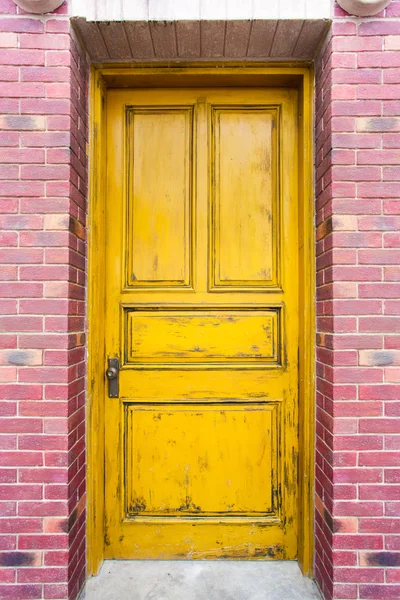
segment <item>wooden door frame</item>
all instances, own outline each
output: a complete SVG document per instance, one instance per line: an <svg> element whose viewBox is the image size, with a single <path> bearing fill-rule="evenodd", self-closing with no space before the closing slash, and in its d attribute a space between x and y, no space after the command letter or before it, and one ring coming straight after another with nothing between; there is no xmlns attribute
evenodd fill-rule
<svg viewBox="0 0 400 600"><path fill-rule="evenodd" d="M107 88L124 87L192 87L211 86L296 87L299 91L299 314L300 319L299 344L299 540L298 561L305 575L313 575L314 531L315 382L315 261L314 206L313 111L314 82L312 65L225 62L209 64L203 62L189 63L177 62L165 64L146 63L131 65L96 65L91 67L88 227L88 285L87 308L88 343L87 402L87 572L89 576L97 573L103 559L103 552L107 537L104 528L104 501L105 455L104 432L105 364L105 346L104 342L106 277L105 269L105 170L106 159L105 136Z"/></svg>

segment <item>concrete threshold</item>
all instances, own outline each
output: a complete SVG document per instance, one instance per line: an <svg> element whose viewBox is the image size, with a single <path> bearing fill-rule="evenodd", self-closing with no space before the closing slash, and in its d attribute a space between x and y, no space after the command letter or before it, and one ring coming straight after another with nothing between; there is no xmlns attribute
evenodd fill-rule
<svg viewBox="0 0 400 600"><path fill-rule="evenodd" d="M89 580L79 600L320 600L321 596L312 580L303 576L296 561L113 561L109 560L104 562L98 575Z"/></svg>

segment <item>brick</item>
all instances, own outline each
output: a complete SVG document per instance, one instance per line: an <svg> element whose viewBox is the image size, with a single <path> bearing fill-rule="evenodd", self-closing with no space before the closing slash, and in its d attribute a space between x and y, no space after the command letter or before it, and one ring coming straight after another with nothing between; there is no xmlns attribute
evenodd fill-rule
<svg viewBox="0 0 400 600"><path fill-rule="evenodd" d="M369 249L361 249L358 254L359 260L361 264L374 264L378 265L381 264L386 265L395 264L399 265L400 250L396 250L375 248L373 250Z"/></svg>
<svg viewBox="0 0 400 600"><path fill-rule="evenodd" d="M361 500L395 500L399 498L399 494L400 486L390 485L383 484L385 485L360 485L359 490L359 496ZM379 457L381 453L376 453L376 456ZM385 464L385 466L391 466ZM364 466L368 466L367 464Z"/></svg>
<svg viewBox="0 0 400 600"><path fill-rule="evenodd" d="M390 585L389 587L387 584L383 585L364 585L363 583L360 587L361 598L365 599L384 600L393 600L398 597L400 597L400 586Z"/></svg>
<svg viewBox="0 0 400 600"><path fill-rule="evenodd" d="M385 13L387 17L393 17L400 16L399 13L399 11L400 7L399 2L393 2L392 6L387 7Z"/></svg>
<svg viewBox="0 0 400 600"><path fill-rule="evenodd" d="M45 92L45 87L43 83L28 83L20 82L16 83L10 82L7 85L0 89L0 97L13 98L11 97L19 98L23 97L27 98L34 97L42 98Z"/></svg>
<svg viewBox="0 0 400 600"><path fill-rule="evenodd" d="M43 567L41 568L26 568L18 570L18 581L22 583L44 583L65 581L68 578L67 569L63 568L47 567Z"/></svg>
<svg viewBox="0 0 400 600"><path fill-rule="evenodd" d="M400 532L400 519L390 518L361 518L359 524L360 532L369 532L374 533L374 532L383 534L390 533L396 533Z"/></svg>
<svg viewBox="0 0 400 600"><path fill-rule="evenodd" d="M39 584L34 585L28 584L22 585L4 586L0 597L4 600L34 600L42 598L42 586Z"/></svg>
<svg viewBox="0 0 400 600"><path fill-rule="evenodd" d="M18 276L18 270L16 266L3 266L0 272L0 280L6 281L13 280L17 280Z"/></svg>
<svg viewBox="0 0 400 600"><path fill-rule="evenodd" d="M0 49L0 64L5 65L45 65L45 54L43 50L32 50L10 49Z"/></svg>
<svg viewBox="0 0 400 600"><path fill-rule="evenodd" d="M395 84L389 85L370 85L359 85L357 89L359 99L397 99L399 95L400 86Z"/></svg>
<svg viewBox="0 0 400 600"><path fill-rule="evenodd" d="M0 535L0 550L14 550L16 547L16 536L14 535Z"/></svg>
<svg viewBox="0 0 400 600"><path fill-rule="evenodd" d="M1 14L12 14L12 15L16 14L17 10L15 3L13 3L13 0L0 0L0 8Z"/></svg>
<svg viewBox="0 0 400 600"><path fill-rule="evenodd" d="M352 37L337 37L333 39L332 48L334 52L347 52L378 51L382 50L382 42L379 37L363 38L350 36Z"/></svg>
<svg viewBox="0 0 400 600"><path fill-rule="evenodd" d="M12 568L3 568L0 572L0 583L14 583L15 581L15 570Z"/></svg>
<svg viewBox="0 0 400 600"><path fill-rule="evenodd" d="M336 516L383 516L383 502L365 502L357 500L359 501L347 502L349 501L337 502L336 501L334 510ZM375 487L374 485L369 487Z"/></svg>
<svg viewBox="0 0 400 600"><path fill-rule="evenodd" d="M32 99L34 100L21 99L20 102L21 110L24 114L31 115L40 115L44 114L51 115L61 115L60 117L54 118L52 122L49 116L47 120L49 129L51 129L50 124L51 122L59 124L58 130L65 128L60 126L63 121L62 115L69 115L71 110L71 105L68 99Z"/></svg>
<svg viewBox="0 0 400 600"><path fill-rule="evenodd" d="M389 552L361 552L360 555L360 566L378 566L391 567L400 566L400 554Z"/></svg>
<svg viewBox="0 0 400 600"><path fill-rule="evenodd" d="M335 402L335 417L345 417L380 416L382 413L382 405L380 401L374 402L366 402L362 403L356 402Z"/></svg>
<svg viewBox="0 0 400 600"><path fill-rule="evenodd" d="M70 83L47 83L46 86L46 94L45 94L47 98L63 98L67 97L70 93Z"/></svg>
<svg viewBox="0 0 400 600"><path fill-rule="evenodd" d="M64 179L68 178L69 174L69 167L59 165L55 166L47 165L39 165L35 166L27 165L23 165L21 168L21 179L28 179L32 181L39 180Z"/></svg>
<svg viewBox="0 0 400 600"><path fill-rule="evenodd" d="M46 33L69 33L70 31L70 26L68 20L54 19L49 19L46 23L45 30L46 28Z"/></svg>
<svg viewBox="0 0 400 600"><path fill-rule="evenodd" d="M0 47L3 48L8 48L6 47L12 48L12 47L16 48L18 45L18 37L16 33L12 32L8 33L4 32L0 32Z"/></svg>
<svg viewBox="0 0 400 600"><path fill-rule="evenodd" d="M24 469L22 467L19 472L20 474L20 483L66 483L68 479L68 475L67 471L63 469L49 468Z"/></svg>
<svg viewBox="0 0 400 600"><path fill-rule="evenodd" d="M27 297L31 298L38 297L42 296L43 292L42 284L38 283L14 282L0 283L0 297L6 298L8 297L27 298Z"/></svg>
<svg viewBox="0 0 400 600"><path fill-rule="evenodd" d="M34 215L19 215L8 215L0 216L0 229L10 229L14 230L29 229L43 229L43 217Z"/></svg>
<svg viewBox="0 0 400 600"><path fill-rule="evenodd" d="M342 368L336 367L334 373L334 381L340 383L357 383L362 380L364 383L371 382L381 382L383 378L383 373L379 370L364 368L356 368L352 367Z"/></svg>
<svg viewBox="0 0 400 600"><path fill-rule="evenodd" d="M332 77L332 84L381 84L381 72L377 69L351 69L347 68L345 69L334 69Z"/></svg>
<svg viewBox="0 0 400 600"><path fill-rule="evenodd" d="M11 449L15 449L17 446L17 439L16 435L0 435L0 447L2 450ZM5 469L4 471L8 474L9 474L9 469ZM10 482L16 481L16 476L15 478ZM2 474L0 474L0 479L2 478Z"/></svg>
<svg viewBox="0 0 400 600"><path fill-rule="evenodd" d="M362 68L374 67L377 68L384 68L400 66L400 52L392 52L387 50L384 52L366 52L360 53L357 57L357 62L359 67ZM385 39L385 46L387 43L389 38L387 36Z"/></svg>
<svg viewBox="0 0 400 600"><path fill-rule="evenodd" d="M17 33L33 32L36 33L43 33L44 29L43 23L39 20L30 18L22 18L14 19L4 18L0 18L0 31L11 31Z"/></svg>
<svg viewBox="0 0 400 600"><path fill-rule="evenodd" d="M46 246L44 247L53 246L67 246L69 242L69 233L61 231L55 232L47 232L22 232L20 236L20 242L22 246Z"/></svg>
<svg viewBox="0 0 400 600"><path fill-rule="evenodd" d="M385 39L385 50L400 50L400 35L388 35Z"/></svg>
<svg viewBox="0 0 400 600"><path fill-rule="evenodd" d="M39 149L12 149L9 148L5 149L0 149L0 161L3 163L18 163L39 164L45 162L45 154L43 150Z"/></svg>
<svg viewBox="0 0 400 600"><path fill-rule="evenodd" d="M332 145L336 148L375 148L380 144L381 138L381 134L369 133L336 133L332 135Z"/></svg>
<svg viewBox="0 0 400 600"><path fill-rule="evenodd" d="M360 99L356 101L341 101L339 100L332 102L332 111L335 116L354 116L358 117L361 115L378 118L381 113L381 108L380 101L369 99Z"/></svg>
<svg viewBox="0 0 400 600"><path fill-rule="evenodd" d="M355 282L356 281L381 281L382 277L382 272L379 267L359 266L334 266L332 269L332 275L335 280ZM371 255L365 255L366 250L362 250L358 253L364 252L363 256L369 259ZM372 256L375 260L380 258L380 253L377 258L372 250ZM365 260L366 265L371 263L366 260Z"/></svg>
<svg viewBox="0 0 400 600"><path fill-rule="evenodd" d="M39 265L37 266L20 266L20 275L21 279L29 281L36 281L69 280L70 267L68 265L60 266ZM47 301L50 314L54 312L54 309L61 301ZM68 310L65 304L64 309L64 314ZM21 312L30 312L28 309Z"/></svg>
<svg viewBox="0 0 400 600"><path fill-rule="evenodd" d="M5 130L39 131L45 129L45 117L37 115L38 116L24 115L20 116L16 115L4 116L0 117L0 129ZM28 195L32 196L32 194L20 194L23 195Z"/></svg>
<svg viewBox="0 0 400 600"><path fill-rule="evenodd" d="M399 517L400 515L400 503L395 501L393 502L386 502L385 505L385 512L386 516ZM389 566L398 566L396 565L386 565ZM400 559L400 554L399 557Z"/></svg>
<svg viewBox="0 0 400 600"><path fill-rule="evenodd" d="M357 131L365 132L393 132L400 131L400 118L386 117L379 117L376 116L372 117L361 117L357 118Z"/></svg>
<svg viewBox="0 0 400 600"><path fill-rule="evenodd" d="M378 335L364 335L351 335L335 336L335 343L334 341L335 348L360 349L366 349L374 348L378 349L383 348L383 340L382 336Z"/></svg>
<svg viewBox="0 0 400 600"><path fill-rule="evenodd" d="M51 147L69 146L70 142L70 136L69 132L47 132L36 131L32 132L21 132L20 137L21 142L21 146L26 147L37 147L41 148L44 147L48 148Z"/></svg>
<svg viewBox="0 0 400 600"><path fill-rule="evenodd" d="M399 550L400 548L400 536L394 535L387 535L389 536L385 536L385 543L386 541L385 548L388 550Z"/></svg>
<svg viewBox="0 0 400 600"><path fill-rule="evenodd" d="M19 177L19 170L17 165L0 165L0 179L18 179Z"/></svg>
<svg viewBox="0 0 400 600"><path fill-rule="evenodd" d="M18 248L14 249L8 248L6 249L0 249L0 263L8 264L30 264L39 263L43 262L43 250L34 248L35 249L30 249ZM22 219L18 222L22 223Z"/></svg>
<svg viewBox="0 0 400 600"><path fill-rule="evenodd" d="M12 332L42 331L43 327L43 318L35 316L34 317L17 315L18 316L0 316L0 329L4 329L2 330Z"/></svg>
<svg viewBox="0 0 400 600"><path fill-rule="evenodd" d="M342 567L337 567L339 568L335 568L334 573L335 581L342 582L375 582L379 583L384 581L384 568L379 569L361 568L354 569Z"/></svg>
<svg viewBox="0 0 400 600"><path fill-rule="evenodd" d="M69 35L51 34L49 33L44 35L30 34L21 34L20 39L20 47L24 49L29 48L51 50L62 50L69 49L70 43L70 39Z"/></svg>
<svg viewBox="0 0 400 600"><path fill-rule="evenodd" d="M70 69L66 67L30 67L21 67L20 71L21 77L21 81L56 82L68 82L70 79Z"/></svg>
<svg viewBox="0 0 400 600"><path fill-rule="evenodd" d="M369 198L373 197L388 198L396 198L396 190L399 184L388 182L381 183L375 182L370 183L360 183L358 186L358 194L360 198Z"/></svg>
<svg viewBox="0 0 400 600"><path fill-rule="evenodd" d="M399 298L400 288L400 284L394 283L373 283L371 284L360 284L359 288L359 292L360 298Z"/></svg>
<svg viewBox="0 0 400 600"><path fill-rule="evenodd" d="M17 132L7 131L1 131L0 134L0 147L14 147L19 145L19 135Z"/></svg>
<svg viewBox="0 0 400 600"><path fill-rule="evenodd" d="M400 150L376 150L361 150L357 152L357 164L375 165L400 164Z"/></svg>
<svg viewBox="0 0 400 600"><path fill-rule="evenodd" d="M372 469L344 468L336 469L334 476L335 478L334 480L336 484L338 482L343 483L382 483L382 469Z"/></svg>
<svg viewBox="0 0 400 600"><path fill-rule="evenodd" d="M37 566L41 564L41 554L32 552L0 552L0 567L16 567L33 566Z"/></svg>
<svg viewBox="0 0 400 600"><path fill-rule="evenodd" d="M363 350L359 352L359 365L379 366L383 366L396 365L400 364L400 351L392 350Z"/></svg>
<svg viewBox="0 0 400 600"><path fill-rule="evenodd" d="M359 217L358 222L358 226L360 230L367 230L392 231L397 231L400 227L400 217L394 216L366 216L364 217Z"/></svg>
<svg viewBox="0 0 400 600"><path fill-rule="evenodd" d="M22 550L26 550L31 549L31 550L48 549L63 549L68 548L68 534L43 534L41 535L20 535L18 541L18 548Z"/></svg>
<svg viewBox="0 0 400 600"><path fill-rule="evenodd" d="M19 108L19 100L15 98L10 98L6 97L4 98L0 98L0 109L3 114L10 114L18 112Z"/></svg>
<svg viewBox="0 0 400 600"><path fill-rule="evenodd" d="M67 503L58 501L28 501L26 502L19 502L18 507L18 514L21 516L36 516L47 517L51 515L58 516L68 516L69 512Z"/></svg>
<svg viewBox="0 0 400 600"><path fill-rule="evenodd" d="M0 66L0 81L18 81L19 74L18 73L18 67L6 66L5 67L1 65Z"/></svg>
<svg viewBox="0 0 400 600"><path fill-rule="evenodd" d="M400 34L400 23L392 21L380 20L372 21L365 22L360 24L359 29L359 35L366 36L388 35L389 36L397 34Z"/></svg>
<svg viewBox="0 0 400 600"><path fill-rule="evenodd" d="M376 550L383 549L383 535L364 535L366 534L349 535L339 534L335 536L333 543L334 548L355 549L359 550L364 549Z"/></svg>
<svg viewBox="0 0 400 600"><path fill-rule="evenodd" d="M38 532L42 530L42 523L41 519L37 518L10 518L6 519L0 519L0 533L29 533Z"/></svg>

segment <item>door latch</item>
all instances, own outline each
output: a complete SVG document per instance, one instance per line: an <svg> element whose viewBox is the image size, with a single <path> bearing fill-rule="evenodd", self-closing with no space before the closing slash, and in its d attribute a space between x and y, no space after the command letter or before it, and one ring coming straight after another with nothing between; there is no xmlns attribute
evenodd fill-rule
<svg viewBox="0 0 400 600"><path fill-rule="evenodd" d="M119 394L119 374L120 366L118 358L108 358L108 367L106 371L106 376L108 380L108 396L111 398L118 398Z"/></svg>

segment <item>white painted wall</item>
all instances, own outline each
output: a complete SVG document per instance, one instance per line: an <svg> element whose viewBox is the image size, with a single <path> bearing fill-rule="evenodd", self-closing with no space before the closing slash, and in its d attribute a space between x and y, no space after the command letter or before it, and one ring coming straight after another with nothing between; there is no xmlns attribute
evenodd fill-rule
<svg viewBox="0 0 400 600"><path fill-rule="evenodd" d="M96 21L119 21L123 20L140 21L149 21L208 20L261 19L318 19L331 18L332 6L332 0L71 0L71 16L84 17L88 20Z"/></svg>

